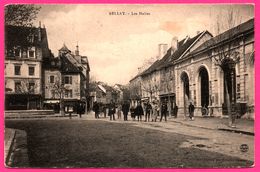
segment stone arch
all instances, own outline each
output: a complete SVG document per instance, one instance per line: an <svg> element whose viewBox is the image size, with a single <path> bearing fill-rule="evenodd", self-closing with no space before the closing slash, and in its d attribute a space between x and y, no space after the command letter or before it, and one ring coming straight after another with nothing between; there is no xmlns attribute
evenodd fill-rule
<svg viewBox="0 0 260 172"><path fill-rule="evenodd" d="M180 99L181 101L179 102L182 102L182 105L184 109L184 114L186 117L187 113L187 108L190 97L190 90L189 86L190 82L189 76L187 71L183 71L180 76L181 89L180 96L181 94Z"/></svg>
<svg viewBox="0 0 260 172"><path fill-rule="evenodd" d="M209 71L206 66L207 65L202 65L198 68L197 73L197 96L196 96L198 100L197 102L199 107L200 105L201 107L205 105L207 108L210 104L210 87L209 83L210 79L210 75Z"/></svg>

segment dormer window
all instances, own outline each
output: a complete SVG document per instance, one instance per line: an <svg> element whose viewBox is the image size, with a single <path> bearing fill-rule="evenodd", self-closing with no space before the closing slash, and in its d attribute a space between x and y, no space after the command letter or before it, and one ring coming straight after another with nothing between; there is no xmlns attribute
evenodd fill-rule
<svg viewBox="0 0 260 172"><path fill-rule="evenodd" d="M21 56L20 52L21 54L21 49L19 47L15 47L14 50L14 56L16 57L20 57Z"/></svg>
<svg viewBox="0 0 260 172"><path fill-rule="evenodd" d="M35 42L34 41L34 35L30 35L28 38L28 41L31 43Z"/></svg>
<svg viewBox="0 0 260 172"><path fill-rule="evenodd" d="M29 47L28 54L29 58L35 58L35 49L36 48L32 47L30 49Z"/></svg>

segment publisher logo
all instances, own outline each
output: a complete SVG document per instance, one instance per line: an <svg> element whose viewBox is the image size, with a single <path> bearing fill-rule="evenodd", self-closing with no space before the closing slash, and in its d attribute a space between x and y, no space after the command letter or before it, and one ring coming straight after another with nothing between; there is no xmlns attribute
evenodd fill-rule
<svg viewBox="0 0 260 172"><path fill-rule="evenodd" d="M243 152L248 152L249 148L247 144L241 144L240 147L240 151Z"/></svg>

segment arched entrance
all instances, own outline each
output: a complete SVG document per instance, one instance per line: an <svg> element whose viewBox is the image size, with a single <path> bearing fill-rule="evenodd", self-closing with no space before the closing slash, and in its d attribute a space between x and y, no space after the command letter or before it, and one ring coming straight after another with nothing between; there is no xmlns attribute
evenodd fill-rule
<svg viewBox="0 0 260 172"><path fill-rule="evenodd" d="M224 102L222 106L224 115L228 115L228 107L231 107L233 103L234 106L236 102L236 78L235 63L232 59L228 59L223 62L222 70L223 69L224 76L223 80L224 80L223 84L224 92Z"/></svg>
<svg viewBox="0 0 260 172"><path fill-rule="evenodd" d="M187 107L190 96L189 85L189 80L188 76L186 72L183 72L181 75L181 79L183 87L182 90L183 88L183 97L184 113L184 114L186 118L187 111Z"/></svg>
<svg viewBox="0 0 260 172"><path fill-rule="evenodd" d="M201 97L201 102L200 102L202 107L204 106L208 107L209 103L209 77L208 72L205 67L201 67L199 71L200 83L200 94L201 92L200 99Z"/></svg>

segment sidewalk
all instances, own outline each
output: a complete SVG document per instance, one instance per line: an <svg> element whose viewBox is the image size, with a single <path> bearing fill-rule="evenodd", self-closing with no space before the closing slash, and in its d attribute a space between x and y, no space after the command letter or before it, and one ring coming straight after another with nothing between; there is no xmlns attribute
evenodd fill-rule
<svg viewBox="0 0 260 172"><path fill-rule="evenodd" d="M214 117L195 117L195 120L193 121L189 120L188 117L185 120L184 117L181 115L176 118L171 117L170 116L169 121L173 122L180 123L183 125L196 127L208 129L219 130L227 131L245 134L252 135L254 135L254 120L242 119L236 119L235 123L236 127L237 128L232 128L228 126L228 118Z"/></svg>
<svg viewBox="0 0 260 172"><path fill-rule="evenodd" d="M4 137L5 135L4 142L4 152L5 164L6 166L9 165L9 162L12 150L13 150L14 140L16 132L14 129L6 128L5 127Z"/></svg>
<svg viewBox="0 0 260 172"><path fill-rule="evenodd" d="M13 129L9 128L5 128L5 148L4 146L5 154L5 166L8 167L14 167L12 166L19 167L29 167L29 162L27 150L27 134L25 131L21 130Z"/></svg>
<svg viewBox="0 0 260 172"><path fill-rule="evenodd" d="M192 127L196 127L206 129L215 130L219 130L243 134L250 135L254 136L254 120L244 119L236 119L235 123L236 127L237 128L232 128L228 126L229 120L228 118L218 117L203 117L195 116L195 120L191 121L187 116L185 120L184 117L181 113L177 118L172 117L168 117L167 123L170 124L174 125L174 123L178 123L184 125ZM94 115L94 113L90 112L89 114L85 115L84 116L85 119L91 119L95 120ZM109 120L109 116L108 115L106 119L101 114L101 119L105 120ZM159 122L160 118L158 115L157 122L152 124L160 123ZM129 121L133 121L132 120L129 114L128 117ZM117 120L117 122L124 122L122 119L121 120ZM144 116L143 119L144 121Z"/></svg>

